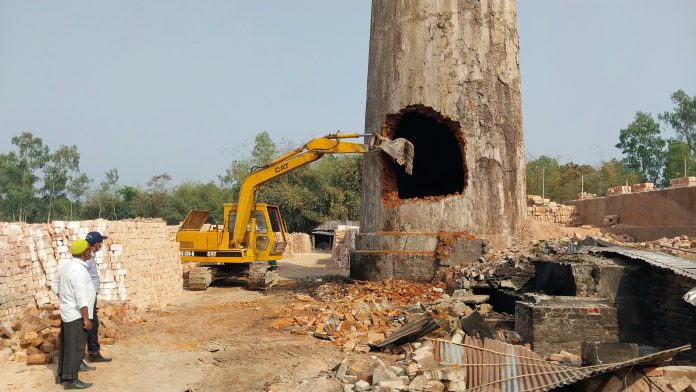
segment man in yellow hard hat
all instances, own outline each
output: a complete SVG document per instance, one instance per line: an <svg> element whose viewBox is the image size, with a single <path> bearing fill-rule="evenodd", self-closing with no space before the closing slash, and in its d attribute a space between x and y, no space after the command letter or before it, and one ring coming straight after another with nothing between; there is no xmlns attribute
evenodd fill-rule
<svg viewBox="0 0 696 392"><path fill-rule="evenodd" d="M70 247L73 259L63 265L60 270L59 285L59 299L61 319L60 345L57 375L57 381L63 384L64 389L87 389L93 385L79 380L78 375L86 346L88 333L92 328L91 320L93 316L92 312L96 294L91 278L87 270L86 261L93 257L89 244L86 240L77 240L72 242Z"/></svg>

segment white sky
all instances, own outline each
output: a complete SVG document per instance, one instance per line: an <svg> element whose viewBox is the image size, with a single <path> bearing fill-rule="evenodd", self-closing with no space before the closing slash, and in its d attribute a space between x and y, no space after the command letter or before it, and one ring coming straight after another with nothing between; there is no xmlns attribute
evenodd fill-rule
<svg viewBox="0 0 696 392"><path fill-rule="evenodd" d="M363 130L370 17L369 0L332 1L146 1L68 1L0 0L0 153L10 150L10 138L28 129L53 149L62 144L76 144L82 156L81 168L98 183L107 169L118 168L122 184L141 185L153 176L167 171L178 182L184 180L205 181L213 179L248 148L257 133L266 129L275 140L286 139L298 142L336 130ZM620 155L615 148L619 130L628 124L638 109L656 114L671 109L670 94L678 88L696 96L696 0L641 1L637 0L518 0L525 143L528 156L545 154L580 163L593 163Z"/></svg>

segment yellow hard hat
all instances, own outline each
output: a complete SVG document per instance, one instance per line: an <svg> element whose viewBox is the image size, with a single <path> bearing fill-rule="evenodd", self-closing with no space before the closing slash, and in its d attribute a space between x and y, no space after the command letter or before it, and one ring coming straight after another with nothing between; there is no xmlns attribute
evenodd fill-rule
<svg viewBox="0 0 696 392"><path fill-rule="evenodd" d="M71 251L72 255L79 255L83 253L88 247L89 249L89 244L86 240L81 239L77 240L76 240L71 243Z"/></svg>

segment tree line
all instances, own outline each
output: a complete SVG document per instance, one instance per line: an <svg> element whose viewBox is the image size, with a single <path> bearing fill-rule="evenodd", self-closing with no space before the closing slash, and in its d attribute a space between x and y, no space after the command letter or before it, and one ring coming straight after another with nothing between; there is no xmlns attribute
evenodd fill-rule
<svg viewBox="0 0 696 392"><path fill-rule="evenodd" d="M527 193L541 195L555 201L562 202L575 199L581 190L602 196L606 195L608 188L644 182L652 182L657 187L668 187L670 179L688 176L696 176L696 96L691 97L681 89L672 94L673 110L658 114L657 120L649 113L638 111L631 123L619 131L619 142L614 146L622 151L622 159L612 159L595 165L570 163L561 164L557 158L544 155L534 159L527 159ZM662 136L671 128L676 137L672 138Z"/></svg>
<svg viewBox="0 0 696 392"><path fill-rule="evenodd" d="M10 139L14 150L0 156L0 221L47 222L54 220L121 219L140 217L161 217L170 224L176 224L183 220L190 209L211 210L211 222L222 223L222 203L236 201L241 183L254 167L264 166L277 156L294 148L287 142L281 147L272 141L267 132L257 134L251 152L232 162L224 174L219 175L217 181L172 183L172 178L167 172L152 176L142 188L121 184L117 168L107 170L99 184L80 171L80 155L76 145L62 146L53 151L38 137L27 131ZM280 206L290 231L307 232L323 221L333 219L358 219L360 198L360 180L362 169L362 157L358 155L344 156L327 155L317 162L289 173L261 187L257 200Z"/></svg>
<svg viewBox="0 0 696 392"><path fill-rule="evenodd" d="M77 146L60 146L52 152L39 137L24 131L10 140L14 150L0 155L0 221L48 222L52 220L119 219L142 217L161 217L170 224L178 224L192 208L210 210L212 222L222 223L222 203L235 201L242 182L254 167L264 166L277 156L294 148L289 142L275 143L265 131L256 135L251 151L234 160L226 171L218 176L217 181L172 183L172 177L166 173L154 174L142 188L121 184L117 168L107 170L99 183L80 171L80 156ZM557 158L544 155L527 161L527 192L544 196L559 202L575 199L581 190L604 196L610 187L648 181L660 186L669 185L669 179L696 174L696 99L679 90L672 95L674 110L659 114L656 121L649 113L637 112L633 122L619 132L619 143L615 146L622 151L623 158L605 161L595 165L571 163L561 164ZM362 157L358 155L328 155L313 164L280 177L262 186L257 199L280 207L291 231L308 231L325 220L357 220L359 216ZM676 138L663 138L663 133L668 127L674 131Z"/></svg>

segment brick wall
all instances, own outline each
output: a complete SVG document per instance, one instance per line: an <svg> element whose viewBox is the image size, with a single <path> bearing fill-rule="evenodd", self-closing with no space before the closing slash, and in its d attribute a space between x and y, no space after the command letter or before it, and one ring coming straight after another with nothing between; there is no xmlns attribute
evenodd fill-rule
<svg viewBox="0 0 696 392"><path fill-rule="evenodd" d="M577 208L582 224L602 227L604 217L610 215L618 215L619 225L614 228L618 234L628 234L637 241L649 241L656 240L662 237L673 238L681 235L696 236L696 187L662 189L648 192L632 193L600 198L571 201Z"/></svg>
<svg viewBox="0 0 696 392"><path fill-rule="evenodd" d="M665 348L671 348L691 343L692 347L696 348L696 306L691 305L682 299L685 293L696 286L696 281L676 274L668 270L652 268L653 327L653 344ZM695 348L682 355L691 360L696 360L696 350Z"/></svg>
<svg viewBox="0 0 696 392"><path fill-rule="evenodd" d="M590 341L611 342L618 342L618 324L616 308L601 304L584 304L576 302L561 304L536 304L525 302L517 302L515 312L515 330L521 335L525 342L530 342L535 352L544 356L564 350L580 356L582 342Z"/></svg>
<svg viewBox="0 0 696 392"><path fill-rule="evenodd" d="M164 305L169 298L182 292L182 268L175 236L176 228L168 227L161 219L137 219L122 221L111 221L101 220L74 222L55 221L51 224L0 223L0 321L9 319L28 306L37 307L44 304L56 302L56 297L50 290L50 283L57 271L59 264L70 259L69 245L72 240L83 238L90 231L96 230L109 237L96 257L102 285L99 296L100 301L126 301L137 306Z"/></svg>

